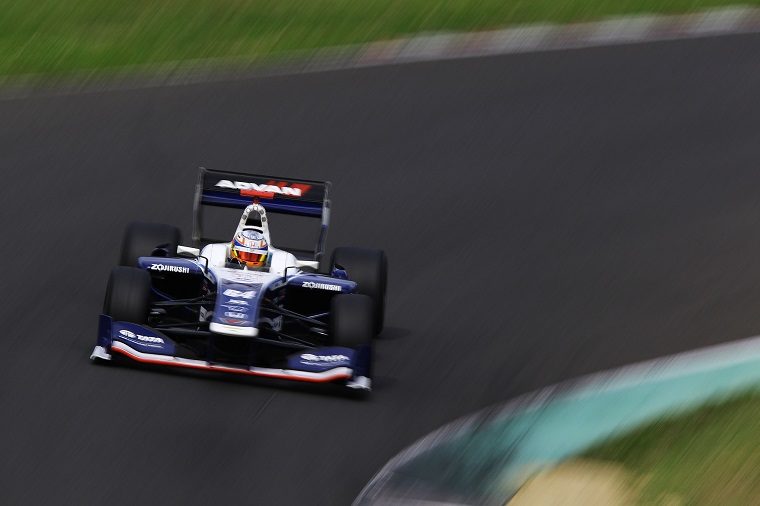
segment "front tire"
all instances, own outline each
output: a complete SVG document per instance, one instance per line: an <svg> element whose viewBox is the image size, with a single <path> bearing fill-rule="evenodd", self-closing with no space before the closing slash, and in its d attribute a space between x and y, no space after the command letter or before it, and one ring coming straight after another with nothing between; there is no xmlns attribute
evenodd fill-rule
<svg viewBox="0 0 760 506"><path fill-rule="evenodd" d="M181 234L179 229L173 226L162 224L138 222L128 224L123 237L120 261L120 265L137 267L138 263L138 258L142 256L152 256L157 249L164 250L168 256L176 256L178 246L181 242Z"/></svg>
<svg viewBox="0 0 760 506"><path fill-rule="evenodd" d="M371 344L373 333L373 302L369 296L356 294L335 295L331 302L331 309L330 328L333 345L355 349L361 346Z"/></svg>
<svg viewBox="0 0 760 506"><path fill-rule="evenodd" d="M331 271L337 267L345 270L349 279L357 283L356 293L368 296L372 300L373 310L373 329L375 336L382 331L384 325L385 305L387 281L387 257L383 251L379 250L351 247L339 247L334 250L331 260Z"/></svg>
<svg viewBox="0 0 760 506"><path fill-rule="evenodd" d="M137 268L120 266L113 269L109 277L103 308L103 313L110 316L117 321L125 321L140 324L147 323L149 311L149 304L151 284L150 274L146 271Z"/></svg>

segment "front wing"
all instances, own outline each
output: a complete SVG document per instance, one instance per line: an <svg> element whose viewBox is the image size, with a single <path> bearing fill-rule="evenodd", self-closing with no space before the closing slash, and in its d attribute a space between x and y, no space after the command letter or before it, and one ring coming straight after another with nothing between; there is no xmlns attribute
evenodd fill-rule
<svg viewBox="0 0 760 506"><path fill-rule="evenodd" d="M270 368L211 362L180 357L175 354L176 344L172 339L150 327L127 322L117 321L106 315L101 315L99 320L98 341L90 357L93 360L101 360L110 361L115 353L140 363L270 378L282 379L314 383L342 383L349 388L363 390L371 390L371 380L369 376L370 349L355 349L339 347L321 347L304 349L288 356L286 368Z"/></svg>

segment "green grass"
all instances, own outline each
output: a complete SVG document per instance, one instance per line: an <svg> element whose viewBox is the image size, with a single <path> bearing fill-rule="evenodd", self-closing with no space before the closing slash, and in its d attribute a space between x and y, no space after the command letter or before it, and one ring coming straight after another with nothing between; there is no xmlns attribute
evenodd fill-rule
<svg viewBox="0 0 760 506"><path fill-rule="evenodd" d="M683 499L681 504L696 505L744 505L760 503L760 394L751 392L723 403L709 406L643 427L617 439L611 440L587 452L586 458L618 462L633 473L641 487L641 504L661 504L667 495L674 494Z"/></svg>
<svg viewBox="0 0 760 506"><path fill-rule="evenodd" d="M293 51L387 39L420 32L482 30L516 24L546 21L557 22L581 21L622 14L684 12L736 3L730 0L339 0L0 0L0 75L41 74L61 74L134 65L156 64L162 62L222 57L240 58L253 60Z"/></svg>

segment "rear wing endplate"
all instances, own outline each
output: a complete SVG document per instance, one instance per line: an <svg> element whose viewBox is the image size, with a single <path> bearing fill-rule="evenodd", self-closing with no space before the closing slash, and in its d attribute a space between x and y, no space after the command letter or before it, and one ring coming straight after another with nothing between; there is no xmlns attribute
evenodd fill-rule
<svg viewBox="0 0 760 506"><path fill-rule="evenodd" d="M199 171L194 204L193 229L193 239L195 247L201 248L201 243L212 240L203 236L203 206L212 206L243 209L252 203L252 198L257 197L261 205L270 213L278 213L317 218L321 220L321 229L315 250L307 253L317 261L322 257L329 221L329 182L298 179L290 179L260 175L211 170L201 167Z"/></svg>

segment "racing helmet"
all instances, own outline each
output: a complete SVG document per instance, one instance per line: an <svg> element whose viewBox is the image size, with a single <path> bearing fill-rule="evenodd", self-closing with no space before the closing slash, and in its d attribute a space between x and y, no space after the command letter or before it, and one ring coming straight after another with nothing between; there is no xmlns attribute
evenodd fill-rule
<svg viewBox="0 0 760 506"><path fill-rule="evenodd" d="M268 245L264 234L259 230L247 228L237 232L230 246L230 255L232 259L251 268L260 268L266 266L268 258Z"/></svg>

